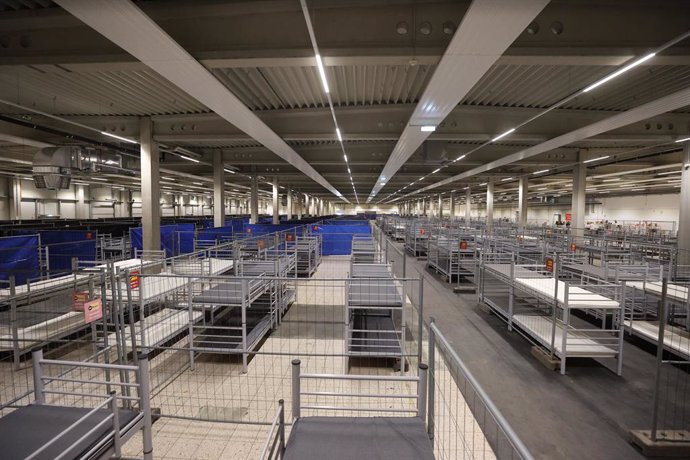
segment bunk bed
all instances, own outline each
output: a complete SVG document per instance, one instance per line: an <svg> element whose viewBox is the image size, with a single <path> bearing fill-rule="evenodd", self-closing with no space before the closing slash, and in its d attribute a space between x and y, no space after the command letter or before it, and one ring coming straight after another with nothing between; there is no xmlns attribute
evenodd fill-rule
<svg viewBox="0 0 690 460"><path fill-rule="evenodd" d="M136 366L52 360L43 359L42 350L35 350L32 356L34 391L34 402L23 406L0 418L0 450L2 457L10 459L19 458L51 459L64 458L96 459L122 456L122 446L138 432L142 432L144 460L153 459L152 430L152 417L150 403L148 359L142 357ZM132 383L122 383L110 377L130 373ZM58 375L46 375L50 369L61 369ZM113 389L121 390L121 396Z"/></svg>
<svg viewBox="0 0 690 460"><path fill-rule="evenodd" d="M600 311L604 317L609 311L615 319L622 317L623 309L621 286L601 280L595 284L578 285L557 279L547 265L517 265L512 256L508 257L504 254L486 254L481 264L480 300L487 305L507 323L510 331L516 326L525 337L550 355L560 360L560 370L563 375L566 371L566 358L584 357L591 358L616 358L618 375L622 372L623 330L616 320L609 328L605 322L598 328L574 316L575 311Z"/></svg>
<svg viewBox="0 0 690 460"><path fill-rule="evenodd" d="M352 240L352 245L351 258L354 263L373 263L378 261L376 243L372 235L353 235Z"/></svg>
<svg viewBox="0 0 690 460"><path fill-rule="evenodd" d="M427 265L445 278L448 283L451 283L454 278L458 280L461 277L474 279L478 260L479 251L474 242L466 239L442 235L435 237L428 240L427 261Z"/></svg>
<svg viewBox="0 0 690 460"><path fill-rule="evenodd" d="M426 423L427 399L427 366L420 363L418 376L350 375L301 374L299 360L293 360L292 365L292 425L288 438L285 432L284 404L280 401L277 413L264 445L261 459L307 460L328 458L334 460L358 460L366 458L405 460L431 460L435 458ZM394 403L390 398L384 405L368 404L364 406L357 403L382 397L372 394L376 390L361 386L366 383L384 384L398 395ZM337 383L336 391L317 391L323 388L331 388ZM351 416L347 414L367 412L370 416ZM326 411L330 416L320 415Z"/></svg>
<svg viewBox="0 0 690 460"><path fill-rule="evenodd" d="M421 257L426 255L427 253L429 233L429 227L428 222L422 222L412 221L406 226L405 245L405 249L411 254L416 257Z"/></svg>

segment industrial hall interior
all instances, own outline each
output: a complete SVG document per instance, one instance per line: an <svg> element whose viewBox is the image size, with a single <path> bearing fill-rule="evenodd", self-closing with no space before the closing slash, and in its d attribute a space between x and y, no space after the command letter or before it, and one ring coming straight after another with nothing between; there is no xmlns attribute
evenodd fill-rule
<svg viewBox="0 0 690 460"><path fill-rule="evenodd" d="M690 0L0 0L0 460L226 460L599 460L690 459Z"/></svg>

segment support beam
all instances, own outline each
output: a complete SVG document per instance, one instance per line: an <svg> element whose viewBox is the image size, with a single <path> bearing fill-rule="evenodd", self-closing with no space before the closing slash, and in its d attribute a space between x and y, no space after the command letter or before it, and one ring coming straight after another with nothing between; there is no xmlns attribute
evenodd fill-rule
<svg viewBox="0 0 690 460"><path fill-rule="evenodd" d="M518 210L517 223L519 233L523 233L527 222L528 204L527 206L528 198L528 176L523 176L519 178L518 191Z"/></svg>
<svg viewBox="0 0 690 460"><path fill-rule="evenodd" d="M441 194L439 194L438 197L438 210L437 214L438 218L443 218L443 198Z"/></svg>
<svg viewBox="0 0 690 460"><path fill-rule="evenodd" d="M469 224L471 217L471 188L468 186L466 190L466 194L465 213L465 222Z"/></svg>
<svg viewBox="0 0 690 460"><path fill-rule="evenodd" d="M10 220L22 220L21 209L21 188L21 181L18 177L13 177L8 180L9 184L10 206L10 210L9 214Z"/></svg>
<svg viewBox="0 0 690 460"><path fill-rule="evenodd" d="M474 0L463 17L453 37L400 137L368 198L368 203L378 193L429 136L430 132L421 132L420 127L424 125L438 126L504 53L508 48L550 1L548 0Z"/></svg>
<svg viewBox="0 0 690 460"><path fill-rule="evenodd" d="M161 250L160 229L160 188L159 155L157 143L153 139L153 123L150 117L141 117L140 122L140 143L142 214L143 251L157 251Z"/></svg>
<svg viewBox="0 0 690 460"><path fill-rule="evenodd" d="M451 192L450 195L450 205L449 216L450 220L455 220L456 212L455 192Z"/></svg>
<svg viewBox="0 0 690 460"><path fill-rule="evenodd" d="M288 221L292 220L293 213L292 190L292 186L288 184L287 189L287 200L286 204L287 210L286 209L287 219Z"/></svg>
<svg viewBox="0 0 690 460"><path fill-rule="evenodd" d="M251 175L250 210L250 224L257 224L258 222L259 209L258 190L258 178L255 172Z"/></svg>
<svg viewBox="0 0 690 460"><path fill-rule="evenodd" d="M677 264L682 265L690 265L690 141L684 143L683 150L683 162L681 179L679 224L677 236L679 253L677 260Z"/></svg>
<svg viewBox="0 0 690 460"><path fill-rule="evenodd" d="M573 170L572 203L571 207L572 219L570 227L571 231L571 235L575 238L580 238L584 237L585 217L586 189L586 176L587 168L584 162L586 159L586 151L580 151L578 158L578 163Z"/></svg>
<svg viewBox="0 0 690 460"><path fill-rule="evenodd" d="M494 198L494 184L492 180L487 184L486 203L486 221L487 231L490 235L493 231L493 224Z"/></svg>
<svg viewBox="0 0 690 460"><path fill-rule="evenodd" d="M272 221L273 225L278 225L280 222L280 208L279 210L280 203L279 190L278 177L276 174L273 178L272 189Z"/></svg>
<svg viewBox="0 0 690 460"><path fill-rule="evenodd" d="M222 156L222 152L218 150L214 152L213 156L214 174L213 172L214 181L213 185L214 189L214 209L213 207L214 223L214 227L221 227L225 225L225 174Z"/></svg>

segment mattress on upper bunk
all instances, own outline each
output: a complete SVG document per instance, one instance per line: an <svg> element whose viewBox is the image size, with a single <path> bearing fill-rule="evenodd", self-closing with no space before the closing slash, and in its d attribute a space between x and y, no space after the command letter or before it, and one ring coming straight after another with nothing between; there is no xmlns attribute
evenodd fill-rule
<svg viewBox="0 0 690 460"><path fill-rule="evenodd" d="M635 281L631 282L627 282L625 286L634 287L638 289L643 290L646 292L661 296L663 286L661 282L650 282ZM668 283L667 288L667 297L676 300L686 301L688 298L688 287L676 284Z"/></svg>
<svg viewBox="0 0 690 460"><path fill-rule="evenodd" d="M427 434L424 422L419 417L329 417L316 416L299 418L292 427L283 460L361 460L365 459L378 460L434 460L433 448Z"/></svg>
<svg viewBox="0 0 690 460"><path fill-rule="evenodd" d="M349 306L373 307L377 306L390 307L400 307L402 304L402 294L398 288L394 280L383 278L374 279L366 278L356 278L349 281L348 298Z"/></svg>
<svg viewBox="0 0 690 460"><path fill-rule="evenodd" d="M13 459L23 459L30 455L88 413L92 409L86 408L68 407L32 404L21 408L8 414L0 419L0 458ZM112 430L112 422L108 422L90 434L87 433L111 414L110 410L102 409L91 415L41 453L36 459L54 459L68 450L64 458L79 458ZM122 428L133 420L137 414L131 411L119 410L119 423ZM86 435L87 437L70 450L71 445Z"/></svg>

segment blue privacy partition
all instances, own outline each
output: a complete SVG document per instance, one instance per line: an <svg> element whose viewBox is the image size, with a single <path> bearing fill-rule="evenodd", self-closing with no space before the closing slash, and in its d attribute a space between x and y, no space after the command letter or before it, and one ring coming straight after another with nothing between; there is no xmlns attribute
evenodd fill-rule
<svg viewBox="0 0 690 460"><path fill-rule="evenodd" d="M180 224L160 226L161 250L165 250L165 257L171 257L181 254L193 252L194 248L195 224ZM143 248L143 229L139 227L130 229L131 241L133 251L137 250L141 251Z"/></svg>
<svg viewBox="0 0 690 460"><path fill-rule="evenodd" d="M296 224L279 224L275 225L271 224L245 224L244 229L245 236L255 236L262 235L270 233L277 232L294 229L296 227L300 226L301 224L294 223Z"/></svg>
<svg viewBox="0 0 690 460"><path fill-rule="evenodd" d="M310 226L312 233L322 235L322 255L350 255L352 248L352 237L356 234L371 234L371 228L367 225L326 225L314 224Z"/></svg>
<svg viewBox="0 0 690 460"><path fill-rule="evenodd" d="M24 284L29 279L35 279L40 277L39 250L39 235L24 235L22 236L16 236L0 238L0 280L6 281L9 280L10 276L14 275L16 284ZM6 283L2 283L2 287L7 287Z"/></svg>
<svg viewBox="0 0 690 460"><path fill-rule="evenodd" d="M94 263L97 259L97 232L90 230L42 230L38 232L40 239L40 245L46 249L48 254L48 269L51 276L63 273L68 273L72 271L72 259L75 258L80 262L89 262Z"/></svg>
<svg viewBox="0 0 690 460"><path fill-rule="evenodd" d="M227 225L223 227L216 227L203 229L198 232L197 237L197 241L203 241L207 243L215 244L220 242L224 240L230 240L234 233L235 233L232 225ZM226 220L226 224L228 223Z"/></svg>

